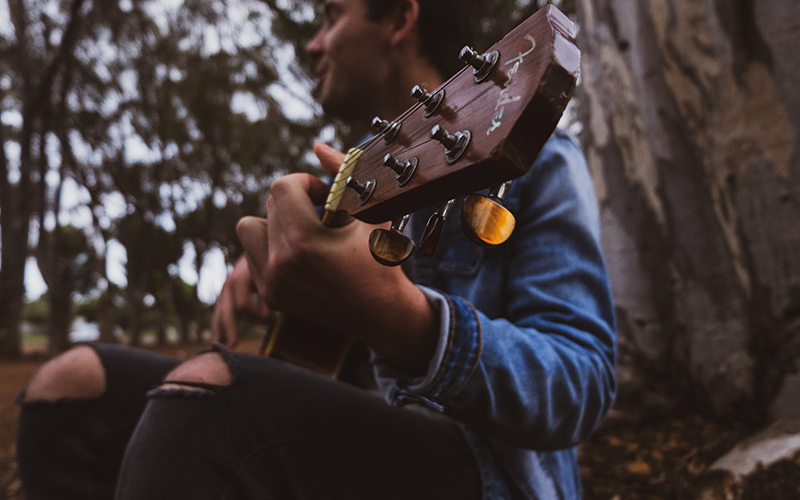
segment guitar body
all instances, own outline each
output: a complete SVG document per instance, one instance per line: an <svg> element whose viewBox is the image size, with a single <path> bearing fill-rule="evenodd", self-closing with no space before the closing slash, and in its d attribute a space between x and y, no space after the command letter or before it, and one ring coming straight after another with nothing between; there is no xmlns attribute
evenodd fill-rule
<svg viewBox="0 0 800 500"><path fill-rule="evenodd" d="M496 59L490 71L482 74L471 66L467 66L430 94L443 98L433 112L421 101L392 122L397 127L385 130L349 153L333 185L325 208L327 221L339 210L372 224L396 220L404 215L517 178L528 172L545 143L555 129L575 88L579 72L580 53L574 43L572 22L554 6L548 4L483 53ZM344 365L350 340L345 333L330 331L297 318L281 315L265 342L264 355L281 358L327 375L337 376ZM466 145L457 155L451 155L448 148L432 137L435 126L461 137L467 136ZM413 175L400 181L397 173L383 164L386 153L401 161L413 158L418 166ZM369 196L345 187L347 177L371 186Z"/></svg>
<svg viewBox="0 0 800 500"><path fill-rule="evenodd" d="M324 375L338 378L345 366L353 339L344 332L319 325L296 316L280 314L265 338L262 350L263 355L287 361Z"/></svg>

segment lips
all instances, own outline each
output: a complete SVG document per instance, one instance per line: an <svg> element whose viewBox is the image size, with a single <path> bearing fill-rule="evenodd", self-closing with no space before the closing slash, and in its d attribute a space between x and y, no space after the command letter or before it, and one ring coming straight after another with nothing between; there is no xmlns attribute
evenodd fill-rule
<svg viewBox="0 0 800 500"><path fill-rule="evenodd" d="M315 71L315 77L314 86L316 91L319 92L321 91L321 88L324 83L325 77L327 73L327 67L323 66L318 66Z"/></svg>

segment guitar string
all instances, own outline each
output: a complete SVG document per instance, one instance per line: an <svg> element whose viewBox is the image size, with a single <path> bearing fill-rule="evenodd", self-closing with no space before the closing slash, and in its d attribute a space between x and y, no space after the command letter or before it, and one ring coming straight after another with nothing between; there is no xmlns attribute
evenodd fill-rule
<svg viewBox="0 0 800 500"><path fill-rule="evenodd" d="M383 139L387 132L382 132L365 141L357 147L363 153L350 159L345 159L346 164L339 170L352 170L355 162L359 161L361 157L374 147L379 139ZM403 124L406 119L423 105L421 102L417 102L400 115L394 122ZM470 66L466 65L441 85L437 91L445 89ZM343 197L346 190L340 189L330 198L329 202L337 206L340 199ZM402 151L407 152L428 143L434 139L428 138L428 139Z"/></svg>
<svg viewBox="0 0 800 500"><path fill-rule="evenodd" d="M365 153L371 149L377 141L377 139L381 139L385 136L387 132L383 132L375 135L361 144L357 148L362 150ZM398 123L402 125L409 116L423 105L421 102L417 102L400 115L394 122ZM471 66L466 65L458 71L442 84L437 91L445 89L459 76Z"/></svg>

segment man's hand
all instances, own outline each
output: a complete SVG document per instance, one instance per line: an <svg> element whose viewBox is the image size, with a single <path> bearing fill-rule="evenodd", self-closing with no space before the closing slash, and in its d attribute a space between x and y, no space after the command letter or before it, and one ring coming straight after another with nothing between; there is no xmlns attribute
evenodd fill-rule
<svg viewBox="0 0 800 500"><path fill-rule="evenodd" d="M266 322L269 318L269 309L263 301L257 304L253 303L251 295L254 288L254 282L245 258L241 257L236 263L231 273L227 278L224 284L215 304L212 320L213 342L224 342L228 347L234 347L238 341L238 326L236 317L238 313L244 312L257 321Z"/></svg>
<svg viewBox="0 0 800 500"><path fill-rule="evenodd" d="M376 227L356 220L338 228L323 225L314 206L324 203L329 187L318 179L308 174L292 174L273 182L267 205L268 220L249 217L242 219L237 226L237 232L245 249L250 271L260 295L270 308L345 330L362 339L374 350L410 372L423 373L435 347L438 329L438 319L421 291L407 278L399 267L385 267L375 262L368 248L369 233ZM315 152L326 170L334 173L343 159L342 154L322 144L315 144Z"/></svg>

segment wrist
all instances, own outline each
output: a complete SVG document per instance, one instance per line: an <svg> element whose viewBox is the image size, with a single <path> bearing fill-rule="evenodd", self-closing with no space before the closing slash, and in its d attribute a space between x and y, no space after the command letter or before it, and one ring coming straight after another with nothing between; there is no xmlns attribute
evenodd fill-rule
<svg viewBox="0 0 800 500"><path fill-rule="evenodd" d="M394 364L410 375L421 375L426 373L430 362L435 352L439 337L440 321L439 314L422 291L409 280L406 285L398 288L390 301L383 306L382 311L374 311L380 317L376 322L363 330L359 336L376 354Z"/></svg>

